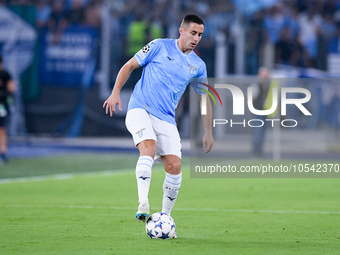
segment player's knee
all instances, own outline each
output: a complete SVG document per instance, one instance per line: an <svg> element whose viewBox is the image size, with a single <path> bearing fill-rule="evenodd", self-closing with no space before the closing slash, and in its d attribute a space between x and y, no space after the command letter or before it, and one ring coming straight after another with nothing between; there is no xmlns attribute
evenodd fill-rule
<svg viewBox="0 0 340 255"><path fill-rule="evenodd" d="M155 157L156 149L157 149L156 142L153 140L145 140L138 144L137 147L139 149L141 157L142 156L149 156L153 158Z"/></svg>
<svg viewBox="0 0 340 255"><path fill-rule="evenodd" d="M177 175L181 173L181 162L179 161L173 161L175 162L171 162L167 164L166 164L165 168L166 172L170 174Z"/></svg>

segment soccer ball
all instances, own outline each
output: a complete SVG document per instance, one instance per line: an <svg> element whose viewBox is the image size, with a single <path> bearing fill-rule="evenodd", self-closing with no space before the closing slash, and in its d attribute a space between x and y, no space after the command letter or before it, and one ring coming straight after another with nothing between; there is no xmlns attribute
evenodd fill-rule
<svg viewBox="0 0 340 255"><path fill-rule="evenodd" d="M170 216L165 213L161 212L158 212L153 214L147 219L146 224L146 232L149 237L153 239L168 239L172 238L175 232L175 223L171 216Z"/></svg>

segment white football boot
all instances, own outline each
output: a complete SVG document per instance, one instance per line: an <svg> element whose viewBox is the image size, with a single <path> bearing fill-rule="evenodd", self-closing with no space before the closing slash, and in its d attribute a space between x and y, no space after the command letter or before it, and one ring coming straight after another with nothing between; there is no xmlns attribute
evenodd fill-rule
<svg viewBox="0 0 340 255"><path fill-rule="evenodd" d="M148 201L144 202L139 203L138 210L136 214L136 218L138 222L142 221L145 222L149 215L149 205Z"/></svg>

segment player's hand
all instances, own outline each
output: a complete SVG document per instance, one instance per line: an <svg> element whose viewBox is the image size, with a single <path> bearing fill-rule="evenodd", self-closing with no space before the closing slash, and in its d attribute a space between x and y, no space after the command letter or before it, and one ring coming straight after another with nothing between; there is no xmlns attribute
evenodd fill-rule
<svg viewBox="0 0 340 255"><path fill-rule="evenodd" d="M113 93L112 93L108 99L104 102L103 107L104 108L106 108L106 114L110 114L110 117L114 116L113 115L113 113L117 114L116 107L117 104L120 111L122 111L122 109L121 100L119 94Z"/></svg>
<svg viewBox="0 0 340 255"><path fill-rule="evenodd" d="M204 136L203 137L203 149L205 150L204 152L205 154L211 151L212 148L214 143L214 139L211 133L210 132L206 132Z"/></svg>

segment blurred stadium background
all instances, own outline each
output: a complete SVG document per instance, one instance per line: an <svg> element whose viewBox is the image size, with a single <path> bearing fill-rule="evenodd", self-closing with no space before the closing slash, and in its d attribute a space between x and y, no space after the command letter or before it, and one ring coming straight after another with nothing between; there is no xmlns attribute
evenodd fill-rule
<svg viewBox="0 0 340 255"><path fill-rule="evenodd" d="M255 77L260 67L265 66L281 77L297 78L308 77L320 81L325 78L337 78L340 74L340 2L336 0L267 0L255 1L233 0L176 0L172 1L158 0L139 1L135 0L0 0L0 52L3 56L6 69L10 71L17 83L19 90L15 95L9 129L10 137L9 157L19 157L34 154L48 154L47 146L52 152L63 151L67 148L112 149L134 149L124 122L128 98L142 70L134 72L122 91L123 111L113 118L106 116L102 106L103 102L109 95L120 67L150 40L160 37L177 38L180 21L186 13L198 13L205 21L205 35L196 51L207 64L208 76L215 78L240 77ZM320 82L313 96L315 113L313 120L300 126L288 138L288 151L296 145L305 144L304 148L313 152L318 147L322 149L323 154L331 152L338 156L340 145L340 88L338 83ZM188 149L189 127L188 92L178 106L178 126L184 140L184 149ZM251 142L251 130L245 129L240 136L239 131L218 132L216 138L243 139L245 145ZM247 146L233 147L241 153L250 150ZM273 151L269 137L267 152ZM226 97L227 105L231 105L231 101ZM317 134L318 140L311 140Z"/></svg>
<svg viewBox="0 0 340 255"><path fill-rule="evenodd" d="M313 113L312 118L303 118L298 110L289 113L302 124L292 130L276 129L267 133L265 143L265 158L253 159L251 152L252 131L249 127L232 129L223 127L216 128L214 155L225 157L233 164L260 164L282 159L298 163L311 163L314 158L320 163L338 161L340 157L340 87L337 81L340 74L340 2L336 0L197 0L143 0L0 0L0 52L19 89L13 98L12 115L8 128L10 136L8 155L11 161L7 166L0 165L0 254L158 254L160 246L163 253L188 254L262 254L339 254L339 179L331 178L316 179L308 178L287 179L283 178L205 179L189 178L189 149L193 142L196 149L197 141L190 141L191 116L201 125L199 107L189 107L197 97L187 91L179 105L177 118L185 155L182 164L185 183L173 213L180 239L161 243L146 239L144 225L135 221L136 190L134 170L137 157L133 142L125 127L124 120L129 96L142 70L135 71L122 91L123 112L112 118L106 115L102 107L104 101L109 95L120 67L137 51L153 38L162 37L177 38L180 21L185 14L196 13L205 20L205 34L196 51L206 63L209 77L224 80L240 79L243 92L257 76L258 69L263 66L272 70L272 74L282 80L308 78L313 100L307 106ZM160 209L161 199L160 193L164 176L163 166L157 165L153 169L150 197L153 212ZM225 112L216 106L224 118L229 118L232 105L231 96L224 93L222 99ZM253 118L248 111L245 118Z"/></svg>

